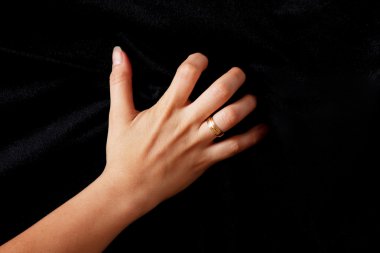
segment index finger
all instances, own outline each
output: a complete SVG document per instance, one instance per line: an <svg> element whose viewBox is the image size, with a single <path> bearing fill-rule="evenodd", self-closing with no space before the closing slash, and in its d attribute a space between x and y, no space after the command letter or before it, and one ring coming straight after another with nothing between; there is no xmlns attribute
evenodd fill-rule
<svg viewBox="0 0 380 253"><path fill-rule="evenodd" d="M178 68L174 77L168 89L162 97L163 100L168 100L174 104L178 106L182 106L186 104L191 93L202 72L205 70L208 64L208 60L207 57L200 53L194 53L189 56Z"/></svg>

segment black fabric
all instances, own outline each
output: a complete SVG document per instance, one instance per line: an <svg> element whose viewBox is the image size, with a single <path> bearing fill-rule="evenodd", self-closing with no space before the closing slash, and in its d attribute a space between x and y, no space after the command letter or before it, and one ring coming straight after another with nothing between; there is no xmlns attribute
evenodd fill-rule
<svg viewBox="0 0 380 253"><path fill-rule="evenodd" d="M231 101L248 92L258 96L258 108L237 127L228 132L227 136L241 132L259 122L267 122L271 127L270 134L259 145L214 166L192 186L161 205L126 229L105 252L370 252L378 252L379 220L377 204L378 176L380 89L380 7L373 1L292 0L216 1L124 1L80 0L74 1L34 1L3 4L1 8L0 57L1 74L0 105L1 116L0 147L0 243L4 242L22 231L89 184L104 169L109 100L108 76L111 68L111 54L113 46L119 45L129 54L133 67L134 94L137 107L142 110L153 105L169 85L177 67L190 53L201 52L209 57L209 65L192 94L195 99L216 78L233 66L239 66L247 72L247 82Z"/></svg>

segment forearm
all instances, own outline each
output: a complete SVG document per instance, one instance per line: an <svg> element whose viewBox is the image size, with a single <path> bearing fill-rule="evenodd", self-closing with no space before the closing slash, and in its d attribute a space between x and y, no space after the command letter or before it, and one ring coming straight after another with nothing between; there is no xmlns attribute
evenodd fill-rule
<svg viewBox="0 0 380 253"><path fill-rule="evenodd" d="M110 242L128 225L146 212L133 195L133 190L129 191L130 197L126 196L126 191L120 192L117 187L113 187L113 182L109 177L102 175L82 191L15 238L0 247L0 252L63 252L67 253L72 252L102 252Z"/></svg>

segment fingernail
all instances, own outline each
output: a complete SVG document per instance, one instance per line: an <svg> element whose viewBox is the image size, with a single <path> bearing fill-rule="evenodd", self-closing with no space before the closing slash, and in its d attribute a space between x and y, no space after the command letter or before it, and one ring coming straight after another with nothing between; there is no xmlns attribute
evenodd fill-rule
<svg viewBox="0 0 380 253"><path fill-rule="evenodd" d="M117 47L114 47L112 57L113 65L112 65L113 67L122 63L122 50L119 46L115 46Z"/></svg>

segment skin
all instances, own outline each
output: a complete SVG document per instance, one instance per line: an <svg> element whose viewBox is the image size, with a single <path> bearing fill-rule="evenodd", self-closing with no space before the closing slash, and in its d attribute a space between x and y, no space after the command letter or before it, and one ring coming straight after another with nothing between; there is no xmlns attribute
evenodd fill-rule
<svg viewBox="0 0 380 253"><path fill-rule="evenodd" d="M110 89L111 103L109 115L109 126L106 149L107 162L104 171L97 179L75 196L60 206L29 228L0 247L0 252L67 252L102 252L116 236L131 223L151 210L160 203L186 188L200 176L213 164L230 157L252 146L264 137L268 129L266 125L261 124L242 134L214 142L215 136L204 121L212 114L216 124L224 131L228 131L250 113L256 106L255 96L247 95L234 103L224 107L223 106L242 84L245 80L245 75L241 69L234 67L218 79L202 94L193 102L189 101L189 96L202 72L207 67L208 61L204 55L197 53L190 55L179 67L168 89L155 105L141 112L135 110L132 93L132 71L131 64L127 56L119 47L115 47L113 55L113 68L110 77Z"/></svg>

